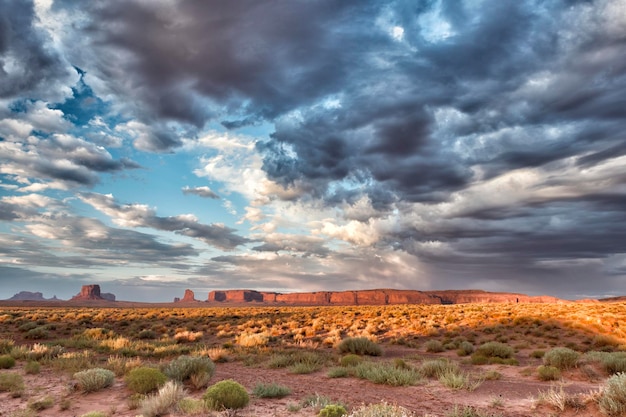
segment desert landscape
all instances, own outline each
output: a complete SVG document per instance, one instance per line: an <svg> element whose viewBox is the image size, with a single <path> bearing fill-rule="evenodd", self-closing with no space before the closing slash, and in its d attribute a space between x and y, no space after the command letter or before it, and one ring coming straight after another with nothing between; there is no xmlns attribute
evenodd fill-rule
<svg viewBox="0 0 626 417"><path fill-rule="evenodd" d="M198 301L191 289L173 303L154 304L119 301L96 286L84 286L72 300L28 300L26 292L0 304L0 408L2 417L55 416L128 417L236 415L243 416L388 416L487 417L624 415L626 408L626 330L622 325L626 305L619 300L574 302L552 298L479 291L430 292L385 290L296 294L278 304L276 294L260 299L259 292L236 290L211 292L205 301Z"/></svg>

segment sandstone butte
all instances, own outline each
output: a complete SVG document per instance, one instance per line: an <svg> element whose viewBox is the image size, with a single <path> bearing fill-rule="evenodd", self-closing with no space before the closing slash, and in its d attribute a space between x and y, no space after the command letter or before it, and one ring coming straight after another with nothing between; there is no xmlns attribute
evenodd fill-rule
<svg viewBox="0 0 626 417"><path fill-rule="evenodd" d="M96 300L116 301L115 295L110 293L102 293L99 285L95 284L93 285L83 285L80 292L75 296L71 298L71 301Z"/></svg>
<svg viewBox="0 0 626 417"><path fill-rule="evenodd" d="M447 304L482 303L557 303L566 301L550 296L529 296L524 294L488 292L481 290L453 290L431 291L380 289L372 290L342 291L337 292L329 291L290 293L264 292L252 290L221 290L211 291L208 296L207 303L254 303L292 305L378 305L401 304Z"/></svg>

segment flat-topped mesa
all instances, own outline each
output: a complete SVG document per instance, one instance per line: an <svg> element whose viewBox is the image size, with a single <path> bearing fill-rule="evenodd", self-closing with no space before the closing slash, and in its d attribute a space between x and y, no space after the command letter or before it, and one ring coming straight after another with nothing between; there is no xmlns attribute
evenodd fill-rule
<svg viewBox="0 0 626 417"><path fill-rule="evenodd" d="M451 304L474 303L552 303L563 302L559 298L547 296L529 296L524 294L487 292L480 290L454 290L432 291L402 290L386 289L376 289L372 290L342 291L335 292L326 291L291 293L284 294L251 290L234 290L210 291L207 302L226 302L241 303L256 302L270 304L303 305L378 305L401 304Z"/></svg>

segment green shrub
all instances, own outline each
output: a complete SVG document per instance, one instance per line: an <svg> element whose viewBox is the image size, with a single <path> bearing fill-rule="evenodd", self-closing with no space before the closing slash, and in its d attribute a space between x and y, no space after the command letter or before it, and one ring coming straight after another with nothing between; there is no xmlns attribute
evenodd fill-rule
<svg viewBox="0 0 626 417"><path fill-rule="evenodd" d="M476 349L475 354L489 358L493 358L495 357L505 359L510 358L514 355L514 350L512 347L500 342L496 342L492 341L483 344Z"/></svg>
<svg viewBox="0 0 626 417"><path fill-rule="evenodd" d="M28 402L28 408L35 411L41 411L47 409L48 409L54 406L54 398L49 395L42 398L33 399Z"/></svg>
<svg viewBox="0 0 626 417"><path fill-rule="evenodd" d="M12 356L8 355L0 355L0 369L9 369L15 366L16 362L14 358Z"/></svg>
<svg viewBox="0 0 626 417"><path fill-rule="evenodd" d="M357 337L355 338L347 338L341 341L338 346L339 352L343 354L348 353L356 354L361 355L378 356L382 356L382 348L378 345L369 339L365 337Z"/></svg>
<svg viewBox="0 0 626 417"><path fill-rule="evenodd" d="M438 379L441 384L448 388L455 389L465 389L471 391L475 390L482 382L482 380L472 381L470 375L459 370L448 370L439 375Z"/></svg>
<svg viewBox="0 0 626 417"><path fill-rule="evenodd" d="M157 417L168 413L185 395L185 391L181 385L175 381L168 381L159 389L157 393L149 395L142 400L140 405L141 409L142 417Z"/></svg>
<svg viewBox="0 0 626 417"><path fill-rule="evenodd" d="M168 377L176 381L181 382L190 381L196 389L207 386L210 379L213 375L215 371L215 365L209 357L191 356L184 355L175 359L167 365L163 371Z"/></svg>
<svg viewBox="0 0 626 417"><path fill-rule="evenodd" d="M138 339L155 339L159 336L158 335L155 331L146 329L139 332L137 336Z"/></svg>
<svg viewBox="0 0 626 417"><path fill-rule="evenodd" d="M261 398L283 398L291 393L291 389L288 387L274 383L267 384L259 383L254 388L252 392L254 396Z"/></svg>
<svg viewBox="0 0 626 417"><path fill-rule="evenodd" d="M347 414L347 412L346 408L341 405L334 404L331 404L327 405L319 411L318 416L321 417L339 417L343 416Z"/></svg>
<svg viewBox="0 0 626 417"><path fill-rule="evenodd" d="M44 326L40 326L27 331L24 337L27 339L34 339L36 340L50 338L49 333Z"/></svg>
<svg viewBox="0 0 626 417"><path fill-rule="evenodd" d="M9 354L13 348L15 343L14 340L10 339L0 339L0 354Z"/></svg>
<svg viewBox="0 0 626 417"><path fill-rule="evenodd" d="M558 347L550 350L544 355L543 360L544 365L551 366L555 367L561 370L568 369L576 366L578 360L581 355L579 353L571 349L563 347Z"/></svg>
<svg viewBox="0 0 626 417"><path fill-rule="evenodd" d="M190 397L186 397L177 402L177 407L180 412L186 415L197 415L204 414L207 410L205 402L202 400L195 399Z"/></svg>
<svg viewBox="0 0 626 417"><path fill-rule="evenodd" d="M404 386L416 384L421 378L419 373L413 369L403 369L395 367L393 364L383 363L364 362L354 368L355 375L359 378L368 380L377 384L381 384L395 386Z"/></svg>
<svg viewBox="0 0 626 417"><path fill-rule="evenodd" d="M561 376L561 373L559 369L553 366L540 365L537 369L538 375L540 380L545 381L559 380Z"/></svg>
<svg viewBox="0 0 626 417"><path fill-rule="evenodd" d="M157 369L146 367L140 367L131 370L126 376L125 381L129 389L136 393L145 394L155 391L167 382L167 376Z"/></svg>
<svg viewBox="0 0 626 417"><path fill-rule="evenodd" d="M40 372L40 364L36 361L32 361L32 360L27 362L24 369L26 374L39 374Z"/></svg>
<svg viewBox="0 0 626 417"><path fill-rule="evenodd" d="M0 373L0 392L8 392L14 397L18 397L22 395L24 391L24 382L22 376L16 373L9 372Z"/></svg>
<svg viewBox="0 0 626 417"><path fill-rule="evenodd" d="M467 356L473 353L474 351L474 347L471 343L467 341L462 341L459 345L456 351L458 356Z"/></svg>
<svg viewBox="0 0 626 417"><path fill-rule="evenodd" d="M245 388L240 384L233 380L225 380L217 383L208 388L203 397L209 409L220 411L226 409L240 409L246 407L249 402L249 396Z"/></svg>
<svg viewBox="0 0 626 417"><path fill-rule="evenodd" d="M349 376L350 373L349 368L342 366L338 366L340 367L333 367L328 370L327 375L330 378L341 378Z"/></svg>
<svg viewBox="0 0 626 417"><path fill-rule="evenodd" d="M115 379L115 374L110 370L99 368L94 368L78 372L72 376L77 380L77 388L86 393L97 391L112 385Z"/></svg>
<svg viewBox="0 0 626 417"><path fill-rule="evenodd" d="M349 417L412 417L415 415L406 408L396 405L389 404L383 401L383 402L376 404L364 405L352 411Z"/></svg>
<svg viewBox="0 0 626 417"><path fill-rule="evenodd" d="M545 351L541 350L536 350L532 352L531 351L530 357L537 359L540 359L544 357L545 353Z"/></svg>
<svg viewBox="0 0 626 417"><path fill-rule="evenodd" d="M22 332L26 332L34 329L38 327L38 325L34 322L26 322L18 327L18 330Z"/></svg>
<svg viewBox="0 0 626 417"><path fill-rule="evenodd" d="M489 363L489 358L481 354L475 353L471 356L471 363L474 365L484 365Z"/></svg>
<svg viewBox="0 0 626 417"><path fill-rule="evenodd" d="M341 357L340 361L340 365L346 367L355 366L363 362L363 358L360 356L356 354L351 353Z"/></svg>
<svg viewBox="0 0 626 417"><path fill-rule="evenodd" d="M458 364L445 359L435 359L433 360L427 360L423 362L418 369L420 375L426 378L439 378L443 374L451 371L455 372L459 370Z"/></svg>
<svg viewBox="0 0 626 417"><path fill-rule="evenodd" d="M610 416L622 416L626 414L626 373L618 373L607 380L604 388L601 393L598 404L601 410L606 414Z"/></svg>
<svg viewBox="0 0 626 417"><path fill-rule="evenodd" d="M425 343L425 347L427 352L437 353L442 352L445 350L443 344L438 340L430 340Z"/></svg>

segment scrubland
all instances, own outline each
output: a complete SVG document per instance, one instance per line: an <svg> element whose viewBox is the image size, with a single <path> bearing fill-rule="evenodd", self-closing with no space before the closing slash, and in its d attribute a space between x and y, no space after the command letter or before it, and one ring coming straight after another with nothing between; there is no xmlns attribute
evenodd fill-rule
<svg viewBox="0 0 626 417"><path fill-rule="evenodd" d="M153 308L77 307L0 307L0 409L2 417L57 416L255 416L345 416L366 417L398 416L433 417L542 416L626 416L626 303L566 303L562 304L483 304L317 307L157 307Z"/></svg>

